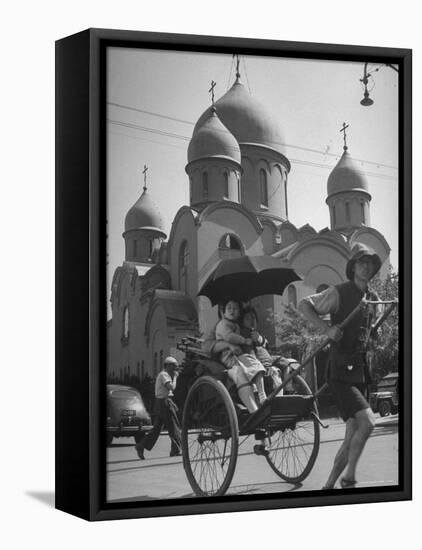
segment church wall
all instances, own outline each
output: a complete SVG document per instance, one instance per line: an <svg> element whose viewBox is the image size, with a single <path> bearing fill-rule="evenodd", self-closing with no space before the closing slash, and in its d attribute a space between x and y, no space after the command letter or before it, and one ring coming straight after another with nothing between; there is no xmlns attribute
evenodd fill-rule
<svg viewBox="0 0 422 550"><path fill-rule="evenodd" d="M129 335L131 330L131 322L132 312L131 297L133 293L131 284L133 273L130 271L125 271L120 274L120 279L118 287L118 292L114 296L114 300L112 306L112 321L109 332L107 370L108 375L120 377L128 372L128 368L130 363L130 352L128 343L124 338L124 313L127 307L129 311Z"/></svg>
<svg viewBox="0 0 422 550"><path fill-rule="evenodd" d="M263 249L264 254L269 255L273 254L275 251L275 237L276 229L271 227L269 224L263 224L263 230L261 236L262 243Z"/></svg>
<svg viewBox="0 0 422 550"><path fill-rule="evenodd" d="M228 233L233 234L238 237L242 244L243 248L245 254L254 255L262 255L264 251L262 240L257 228L243 212L222 204L219 208L214 210L208 215L204 219L198 229L198 287L199 289L210 273L220 259L219 244L223 236ZM217 308L212 308L208 298L201 298L198 303L198 311L199 323L201 331L206 331L210 330L217 319Z"/></svg>
<svg viewBox="0 0 422 550"><path fill-rule="evenodd" d="M303 247L291 260L291 265L303 278L304 285L314 291L320 284L337 284L345 279L345 270L347 261L346 252L343 254L335 248L327 245L311 243L307 246ZM320 263L323 257L323 264Z"/></svg>
<svg viewBox="0 0 422 550"><path fill-rule="evenodd" d="M285 200L285 181L287 178L287 171L285 167L275 160L274 156L271 152L257 147L241 145L242 155L242 167L244 171L242 175L242 196L241 201L244 206L253 211L260 212L265 212L287 220L287 212ZM268 206L261 205L260 176L260 170L262 169L266 172L267 184Z"/></svg>
<svg viewBox="0 0 422 550"><path fill-rule="evenodd" d="M167 319L164 310L161 306L157 306L150 321L149 332L150 337L149 348L146 358L146 370L151 376L155 377L161 369L165 358L169 353L169 347L167 323Z"/></svg>
<svg viewBox="0 0 422 550"><path fill-rule="evenodd" d="M176 221L176 226L173 228L171 241L169 244L169 259L172 289L186 292L195 302L197 291L197 274L198 270L197 245L197 230L194 219L190 210L186 210ZM186 272L186 280L181 272L180 254L182 246L185 242L187 243L189 254Z"/></svg>
<svg viewBox="0 0 422 550"><path fill-rule="evenodd" d="M225 198L233 202L239 202L239 186L238 184L240 167L236 167L235 163L224 159L211 159L209 160L199 161L188 166L190 185L190 203L192 206L206 202L219 201ZM204 197L204 173L207 172L207 184L208 194ZM229 196L225 197L225 174L227 174Z"/></svg>
<svg viewBox="0 0 422 550"><path fill-rule="evenodd" d="M144 230L138 229L140 230L132 230L125 233L125 241L126 261L145 261L145 259L150 258L155 250L159 249L161 244L161 238L156 236L152 231Z"/></svg>
<svg viewBox="0 0 422 550"><path fill-rule="evenodd" d="M330 208L331 227L339 229L360 227L362 225L370 226L370 210L368 197L365 193L355 192L343 193L337 197L335 196L327 200ZM333 210L335 207L335 215Z"/></svg>
<svg viewBox="0 0 422 550"><path fill-rule="evenodd" d="M147 372L147 363L148 351L147 341L145 337L145 322L148 309L148 302L140 302L141 293L139 290L134 296L132 302L132 328L130 342L130 363L131 373L138 376L138 371L142 371L142 361L144 374ZM141 377L143 372L139 372Z"/></svg>

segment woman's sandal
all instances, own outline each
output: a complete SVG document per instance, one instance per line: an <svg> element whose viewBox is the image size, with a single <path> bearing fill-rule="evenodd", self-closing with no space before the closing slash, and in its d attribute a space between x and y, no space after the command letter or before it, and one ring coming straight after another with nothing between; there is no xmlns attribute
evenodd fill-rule
<svg viewBox="0 0 422 550"><path fill-rule="evenodd" d="M354 488L357 484L357 482L358 481L349 479L343 478L340 479L340 484L341 488L345 489Z"/></svg>

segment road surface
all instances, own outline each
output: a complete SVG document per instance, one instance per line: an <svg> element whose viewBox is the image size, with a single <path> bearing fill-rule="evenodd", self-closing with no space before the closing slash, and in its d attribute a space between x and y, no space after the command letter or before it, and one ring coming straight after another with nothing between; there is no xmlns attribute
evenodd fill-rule
<svg viewBox="0 0 422 550"><path fill-rule="evenodd" d="M194 496L185 474L181 457L169 458L170 440L166 434L162 434L152 452L145 451L146 460L140 462L135 451L133 438L125 438L115 439L113 444L107 449L107 498L109 502L130 501L181 498L189 498ZM318 490L324 485L337 450L344 436L344 423L338 419L330 419L328 429L321 429L321 443L318 457L312 471L302 484L297 486L284 482L271 469L264 458L253 453L254 438L250 437L241 444L235 474L227 494L255 494ZM359 463L357 475L360 487L396 485L398 481L398 419L396 415L378 419L376 427L369 440Z"/></svg>

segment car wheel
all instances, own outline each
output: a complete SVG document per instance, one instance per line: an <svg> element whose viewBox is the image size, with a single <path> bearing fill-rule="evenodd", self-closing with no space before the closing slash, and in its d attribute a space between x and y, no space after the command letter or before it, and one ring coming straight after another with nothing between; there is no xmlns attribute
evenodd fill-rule
<svg viewBox="0 0 422 550"><path fill-rule="evenodd" d="M391 405L389 401L385 400L379 402L379 406L378 406L381 418L382 417L384 417L390 414L391 414Z"/></svg>

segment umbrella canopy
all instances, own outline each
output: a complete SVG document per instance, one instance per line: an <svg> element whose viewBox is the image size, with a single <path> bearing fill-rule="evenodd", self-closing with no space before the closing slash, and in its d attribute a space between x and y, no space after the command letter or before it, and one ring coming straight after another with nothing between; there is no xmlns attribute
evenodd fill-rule
<svg viewBox="0 0 422 550"><path fill-rule="evenodd" d="M241 256L243 257L221 260L203 285L198 294L208 297L214 306L226 297L232 297L240 301L248 301L257 296L268 294L282 295L287 285L301 279L293 269L281 267L279 259L268 256Z"/></svg>

